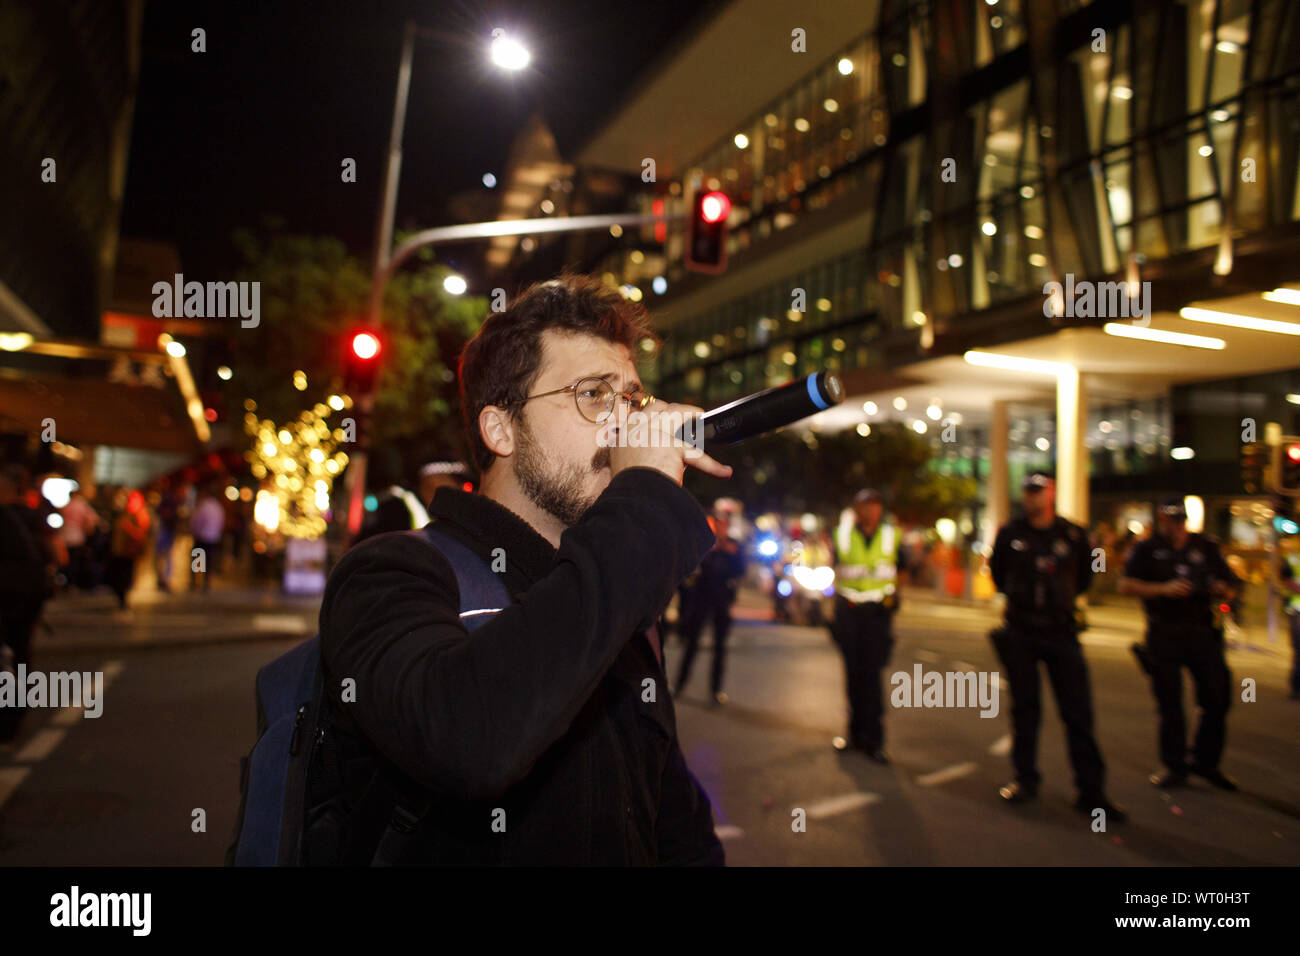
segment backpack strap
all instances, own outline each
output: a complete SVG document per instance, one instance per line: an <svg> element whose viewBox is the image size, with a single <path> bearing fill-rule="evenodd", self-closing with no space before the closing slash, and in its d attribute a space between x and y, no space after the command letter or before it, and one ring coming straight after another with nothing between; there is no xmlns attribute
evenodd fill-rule
<svg viewBox="0 0 1300 956"><path fill-rule="evenodd" d="M501 579L479 555L430 523L412 534L420 535L446 558L456 577L460 600L459 618L466 629L472 631L486 623L512 601ZM419 824L428 812L432 802L428 795L399 782L398 796L386 827L372 857L371 866L392 866L400 859Z"/></svg>
<svg viewBox="0 0 1300 956"><path fill-rule="evenodd" d="M459 617L468 630L475 629L509 604L511 599L500 577L481 557L466 546L430 523L414 534L420 534L448 560L456 577L460 599Z"/></svg>

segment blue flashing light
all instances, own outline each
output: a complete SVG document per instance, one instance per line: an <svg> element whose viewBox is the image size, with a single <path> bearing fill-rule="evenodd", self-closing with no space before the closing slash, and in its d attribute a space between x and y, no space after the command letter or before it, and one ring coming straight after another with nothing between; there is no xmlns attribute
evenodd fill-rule
<svg viewBox="0 0 1300 956"><path fill-rule="evenodd" d="M771 557L776 556L779 551L779 544L773 539L769 538L765 538L760 541L757 549L760 555L767 557Z"/></svg>
<svg viewBox="0 0 1300 956"><path fill-rule="evenodd" d="M776 590L779 595L783 597L789 597L793 591L793 586L789 580L782 579L777 584Z"/></svg>

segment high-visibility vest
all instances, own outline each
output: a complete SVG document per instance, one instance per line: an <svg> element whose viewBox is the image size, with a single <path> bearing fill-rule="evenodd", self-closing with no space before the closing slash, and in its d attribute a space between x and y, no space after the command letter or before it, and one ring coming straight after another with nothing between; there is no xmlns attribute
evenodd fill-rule
<svg viewBox="0 0 1300 956"><path fill-rule="evenodd" d="M856 524L842 524L837 528L836 536L839 564L836 569L835 592L854 603L879 602L896 592L897 536L894 527L882 521L869 544Z"/></svg>

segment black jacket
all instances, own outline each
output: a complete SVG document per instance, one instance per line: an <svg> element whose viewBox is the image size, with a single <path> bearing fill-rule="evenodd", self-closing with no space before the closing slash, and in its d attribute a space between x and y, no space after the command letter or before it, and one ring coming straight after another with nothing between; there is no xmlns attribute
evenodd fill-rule
<svg viewBox="0 0 1300 956"><path fill-rule="evenodd" d="M1022 515L1005 524L997 535L990 561L990 568L996 588L1007 596L1006 615L1008 622L1029 627L1072 627L1076 597L1088 590L1092 579L1091 551L1087 535L1083 528L1059 516L1045 529L1037 529Z"/></svg>
<svg viewBox="0 0 1300 956"><path fill-rule="evenodd" d="M392 811L374 795L374 767L433 800L400 862L492 864L723 864L709 801L685 765L663 669L646 634L684 576L697 565L714 540L701 510L689 493L652 468L632 468L618 474L579 523L564 533L558 551L519 517L486 497L440 488L432 502L431 519L490 563L504 559L503 582L515 602L469 636L458 620L458 589L449 563L426 542L411 534L386 534L366 541L348 552L329 578L321 611L322 654L333 705L333 764L324 772L341 778L351 806L340 844L325 854L343 862L365 862ZM355 679L355 702L341 702L338 688L347 677Z"/></svg>

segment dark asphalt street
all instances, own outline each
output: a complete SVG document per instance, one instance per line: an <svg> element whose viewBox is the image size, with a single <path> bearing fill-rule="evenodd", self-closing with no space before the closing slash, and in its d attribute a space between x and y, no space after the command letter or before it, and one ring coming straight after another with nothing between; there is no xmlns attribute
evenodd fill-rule
<svg viewBox="0 0 1300 956"><path fill-rule="evenodd" d="M1259 686L1256 703L1233 702L1224 768L1240 780L1241 793L1221 793L1200 782L1168 795L1145 782L1156 766L1154 705L1146 683L1126 649L1136 635L1117 628L1090 630L1085 639L1112 799L1128 807L1132 820L1099 833L1069 806L1074 796L1055 704L1045 704L1040 749L1044 786L1039 802L1020 809L1003 805L995 790L1009 779L1009 699L1003 686L998 717L982 719L975 708L887 709L888 768L831 749L830 738L844 729L842 675L838 656L824 630L742 621L733 633L727 689L730 703L713 709L704 703L710 648L704 648L678 709L679 730L690 764L715 802L718 829L733 865L987 865L1300 864L1300 704L1285 699L1285 658L1253 650L1229 655L1236 682L1252 676ZM295 637L248 636L240 641L218 626L212 639L152 647L125 639L60 651L58 641L45 642L36 665L43 670L103 670L108 680L102 718L86 719L75 712L33 711L16 750L0 753L0 865L219 864L229 841L238 801L238 759L250 747L254 730L253 678L258 667L290 646ZM988 611L913 602L900 616L898 646L889 670L996 670L985 635L992 619ZM192 829L196 808L206 813L206 832ZM669 643L670 673L680 651Z"/></svg>

